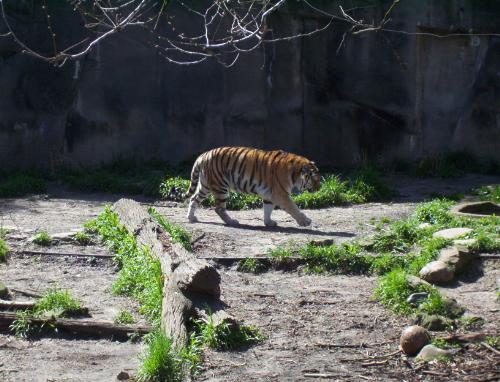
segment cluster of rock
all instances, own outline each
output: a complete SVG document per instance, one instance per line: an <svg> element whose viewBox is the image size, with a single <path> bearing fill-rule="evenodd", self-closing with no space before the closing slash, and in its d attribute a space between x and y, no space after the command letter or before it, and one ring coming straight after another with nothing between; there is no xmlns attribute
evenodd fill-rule
<svg viewBox="0 0 500 382"><path fill-rule="evenodd" d="M446 239L454 240L454 246L442 249L437 260L430 262L421 269L419 274L422 279L430 283L439 285L443 284L447 284L453 281L458 274L464 270L475 256L473 252L469 251L468 246L474 242L474 239L463 240L459 239L473 231L469 228L451 228L435 232L432 237L438 237Z"/></svg>
<svg viewBox="0 0 500 382"><path fill-rule="evenodd" d="M420 361L431 361L435 359L452 356L457 350L448 350L442 349L430 343L431 341L431 336L428 331L422 327L417 325L406 327L403 331L400 338L400 348L403 353L410 356L415 356L415 360Z"/></svg>

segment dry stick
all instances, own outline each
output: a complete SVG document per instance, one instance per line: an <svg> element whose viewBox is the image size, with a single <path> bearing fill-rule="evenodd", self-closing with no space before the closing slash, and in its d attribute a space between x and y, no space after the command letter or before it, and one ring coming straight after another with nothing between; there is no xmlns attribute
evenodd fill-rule
<svg viewBox="0 0 500 382"><path fill-rule="evenodd" d="M339 376L334 374L318 373L304 373L303 375L304 377L313 378L334 378Z"/></svg>
<svg viewBox="0 0 500 382"><path fill-rule="evenodd" d="M13 288L9 288L11 291L27 296L27 297L40 298L42 297L42 294L35 292L37 291L32 291L23 289Z"/></svg>
<svg viewBox="0 0 500 382"><path fill-rule="evenodd" d="M449 376L449 374L445 373L438 372L427 370L423 370L422 373L425 374L437 376Z"/></svg>
<svg viewBox="0 0 500 382"><path fill-rule="evenodd" d="M36 303L37 302L31 301L16 301L0 300L0 309L12 309L16 310L27 309L33 309Z"/></svg>
<svg viewBox="0 0 500 382"><path fill-rule="evenodd" d="M498 355L500 355L500 351L497 350L488 344L484 342L480 342L484 347Z"/></svg>
<svg viewBox="0 0 500 382"><path fill-rule="evenodd" d="M100 337L112 337L119 340L128 340L129 335L136 333L139 334L145 334L151 331L153 327L146 325L136 325L132 326L118 325L110 321L82 319L43 318L31 316L26 318L29 323L34 325L54 327L71 333L85 335ZM19 318L16 313L8 312L0 312L0 330L8 330L10 325Z"/></svg>
<svg viewBox="0 0 500 382"><path fill-rule="evenodd" d="M77 257L100 258L105 258L109 259L113 258L113 255L107 254L98 254L76 253L72 253L50 252L37 251L27 250L19 250L21 251L14 252L12 253L16 254L32 256L56 256Z"/></svg>
<svg viewBox="0 0 500 382"><path fill-rule="evenodd" d="M386 359L382 361L375 361L366 363L362 363L362 366L374 366L386 364L388 361L388 359Z"/></svg>

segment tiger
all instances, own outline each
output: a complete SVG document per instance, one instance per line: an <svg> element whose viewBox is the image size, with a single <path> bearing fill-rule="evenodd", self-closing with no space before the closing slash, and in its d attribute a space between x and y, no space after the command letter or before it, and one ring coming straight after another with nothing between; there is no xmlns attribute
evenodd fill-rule
<svg viewBox="0 0 500 382"><path fill-rule="evenodd" d="M254 148L242 147L220 147L203 153L196 159L191 172L191 183L185 198L191 197L187 215L189 222L194 223L198 221L195 215L195 211L199 204L212 192L215 199L215 211L225 224L233 226L240 224L237 220L230 217L225 209L229 190L258 195L263 199L264 225L272 227L277 226L277 222L271 219L271 213L277 207L283 209L295 219L299 226L309 226L312 222L305 214L301 212L290 196L292 189L296 188L300 191L308 190L314 192L320 189L321 176L315 163L302 156L280 150L266 151Z"/></svg>

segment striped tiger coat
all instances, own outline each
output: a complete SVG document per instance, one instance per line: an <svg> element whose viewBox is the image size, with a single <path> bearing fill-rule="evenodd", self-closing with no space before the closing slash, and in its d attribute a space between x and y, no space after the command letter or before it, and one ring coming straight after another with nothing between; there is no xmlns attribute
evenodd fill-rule
<svg viewBox="0 0 500 382"><path fill-rule="evenodd" d="M191 184L186 197L191 196L187 217L190 222L196 222L195 209L211 192L214 196L216 203L215 211L226 224L233 225L239 224L237 220L231 218L226 212L226 202L229 190L259 195L263 198L264 222L266 226L274 226L278 224L271 217L272 210L277 206L289 213L301 227L311 225L311 220L302 213L290 197L291 190L295 187L301 191L305 190L316 191L320 188L320 175L315 163L301 156L279 150L275 151L265 151L252 148L238 147L221 147L206 152L200 155L195 162L191 174Z"/></svg>

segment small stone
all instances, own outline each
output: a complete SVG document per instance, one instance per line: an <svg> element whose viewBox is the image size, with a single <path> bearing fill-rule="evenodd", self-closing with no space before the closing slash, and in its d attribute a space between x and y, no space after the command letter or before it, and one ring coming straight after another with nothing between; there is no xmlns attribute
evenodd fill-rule
<svg viewBox="0 0 500 382"><path fill-rule="evenodd" d="M418 306L421 301L427 299L429 295L429 294L425 292L421 292L419 293L414 293L409 296L406 301L411 305L415 307L416 306Z"/></svg>
<svg viewBox="0 0 500 382"><path fill-rule="evenodd" d="M437 315L423 315L422 318L421 326L428 330L433 331L441 331L445 330L453 323L452 320L450 320L444 317Z"/></svg>
<svg viewBox="0 0 500 382"><path fill-rule="evenodd" d="M423 361L431 361L439 358L446 357L450 357L455 353L454 351L441 349L431 344L424 346L418 354L416 358L416 360Z"/></svg>
<svg viewBox="0 0 500 382"><path fill-rule="evenodd" d="M424 346L430 342L430 336L428 332L422 327L417 325L413 325L405 328L402 333L400 339L400 346L402 351L406 354L411 356L417 354Z"/></svg>
<svg viewBox="0 0 500 382"><path fill-rule="evenodd" d="M435 284L444 284L453 281L454 277L454 272L445 262L437 260L439 261L433 261L424 266L419 272L419 276L424 280L430 283Z"/></svg>
<svg viewBox="0 0 500 382"><path fill-rule="evenodd" d="M9 296L9 291L8 289L3 282L0 281L0 298L5 298Z"/></svg>
<svg viewBox="0 0 500 382"><path fill-rule="evenodd" d="M467 234L473 231L471 230L473 229L462 227L458 227L460 228L454 228L446 229L438 231L433 234L433 237L439 237L441 238L453 240L454 239L458 239Z"/></svg>
<svg viewBox="0 0 500 382"><path fill-rule="evenodd" d="M439 254L438 261L441 261L448 265L455 273L460 272L468 265L473 256L470 252L466 247L460 246L462 247L451 247L442 249Z"/></svg>
<svg viewBox="0 0 500 382"><path fill-rule="evenodd" d="M57 233L52 235L51 237L53 240L62 241L72 241L74 238L76 234L75 232L64 232L60 233Z"/></svg>
<svg viewBox="0 0 500 382"><path fill-rule="evenodd" d="M432 225L430 223L426 222L422 223L421 222L418 226L419 229L426 229L432 227Z"/></svg>
<svg viewBox="0 0 500 382"><path fill-rule="evenodd" d="M454 244L460 246L468 247L476 243L476 239L457 239L453 241Z"/></svg>
<svg viewBox="0 0 500 382"><path fill-rule="evenodd" d="M126 380L130 379L130 375L126 372L125 371L121 371L117 376L117 380Z"/></svg>
<svg viewBox="0 0 500 382"><path fill-rule="evenodd" d="M421 286L430 286L432 285L428 282L418 277L412 275L408 275L407 278L407 280L411 287L416 288L420 287Z"/></svg>
<svg viewBox="0 0 500 382"><path fill-rule="evenodd" d="M462 316L465 312L465 308L459 305L455 299L448 297L444 297L443 300L443 307L446 311L447 312L447 316L451 318L456 318Z"/></svg>

